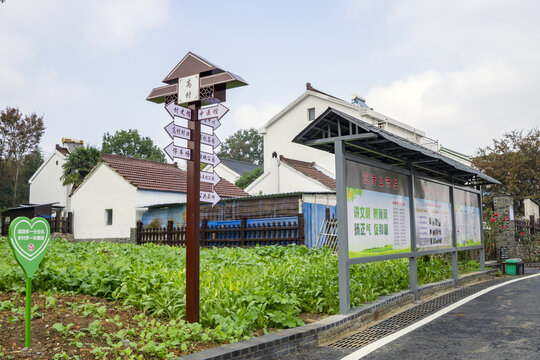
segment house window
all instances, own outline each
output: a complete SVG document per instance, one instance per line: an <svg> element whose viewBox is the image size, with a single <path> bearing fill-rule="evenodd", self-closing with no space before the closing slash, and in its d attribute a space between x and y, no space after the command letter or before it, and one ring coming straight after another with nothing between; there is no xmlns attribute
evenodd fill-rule
<svg viewBox="0 0 540 360"><path fill-rule="evenodd" d="M106 214L106 225L112 225L113 223L113 210L111 209L107 209L105 210Z"/></svg>
<svg viewBox="0 0 540 360"><path fill-rule="evenodd" d="M310 108L306 111L308 111L308 119L309 121L313 121L315 118L315 108Z"/></svg>

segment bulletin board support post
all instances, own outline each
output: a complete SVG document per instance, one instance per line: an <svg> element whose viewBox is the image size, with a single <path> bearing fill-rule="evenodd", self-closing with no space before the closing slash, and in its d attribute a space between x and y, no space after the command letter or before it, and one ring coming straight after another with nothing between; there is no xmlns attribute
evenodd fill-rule
<svg viewBox="0 0 540 360"><path fill-rule="evenodd" d="M350 310L350 289L349 266L348 232L347 223L347 201L346 188L347 184L345 150L345 145L342 139L334 142L335 156L335 161L336 173L343 175L336 178L337 213L338 225L338 259L339 281L339 288L340 310L340 314L347 314Z"/></svg>
<svg viewBox="0 0 540 360"><path fill-rule="evenodd" d="M481 231L481 248L479 252L480 268L481 271L485 271L485 250L484 237L484 233L485 232ZM478 187L479 191L479 207L481 226L483 221L482 194L482 190L481 186Z"/></svg>
<svg viewBox="0 0 540 360"><path fill-rule="evenodd" d="M458 284L458 278L459 276L458 271L457 236L457 226L456 217L455 210L456 212L455 203L455 188L452 180L452 185L450 188L451 214L452 228L453 235L452 238L452 246L455 250L451 254L452 274L452 278L455 286L459 285Z"/></svg>
<svg viewBox="0 0 540 360"><path fill-rule="evenodd" d="M409 167L410 169L409 192L409 200L410 222L411 241L410 241L412 257L409 257L409 276L410 274L409 284L410 288L413 292L415 301L419 301L418 284L417 266L416 245L416 230L415 213L414 190L414 171L413 166L411 163Z"/></svg>

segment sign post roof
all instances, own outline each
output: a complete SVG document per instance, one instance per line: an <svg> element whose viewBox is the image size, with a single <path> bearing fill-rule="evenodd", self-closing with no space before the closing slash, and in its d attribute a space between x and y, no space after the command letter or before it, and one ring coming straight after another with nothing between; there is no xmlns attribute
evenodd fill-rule
<svg viewBox="0 0 540 360"><path fill-rule="evenodd" d="M167 96L176 95L178 91L178 79L198 74L200 77L200 87L202 88L214 86L215 90L224 90L246 85L248 84L239 76L228 71L223 70L207 60L189 51L184 57L168 74L162 82L168 85L155 88L148 95L147 100L158 103L164 103Z"/></svg>

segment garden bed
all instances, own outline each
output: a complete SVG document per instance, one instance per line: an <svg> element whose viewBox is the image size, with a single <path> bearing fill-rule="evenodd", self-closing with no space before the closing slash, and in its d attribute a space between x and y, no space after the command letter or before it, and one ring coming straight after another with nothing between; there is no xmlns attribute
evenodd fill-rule
<svg viewBox="0 0 540 360"><path fill-rule="evenodd" d="M239 341L279 329L295 327L339 311L337 257L328 249L308 249L302 246L266 247L243 249L207 249L201 251L201 324L187 324L180 319L185 318L185 249L147 245L142 246L105 243L71 243L61 240L53 240L33 282L34 293L33 352L54 351L43 358L51 358L53 353L62 358L123 358L128 359L165 358L195 351L220 344ZM0 340L4 354L24 358L28 353L23 352L24 324L21 311L23 304L24 279L22 272L13 259L6 240L0 241L0 256L8 261L0 262L0 289L3 309L0 313ZM408 262L404 259L351 266L351 307L374 301L377 297L409 288ZM429 283L452 277L449 262L436 256L430 259L418 259L419 283ZM467 270L475 270L475 264L466 263ZM42 346L43 351L36 350L34 343Z"/></svg>

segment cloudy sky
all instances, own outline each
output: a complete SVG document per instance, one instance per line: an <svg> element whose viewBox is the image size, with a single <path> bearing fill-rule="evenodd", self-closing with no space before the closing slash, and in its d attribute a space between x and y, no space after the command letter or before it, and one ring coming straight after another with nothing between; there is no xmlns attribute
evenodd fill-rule
<svg viewBox="0 0 540 360"><path fill-rule="evenodd" d="M540 2L533 0L400 1L372 0L328 1L233 1L106 0L94 1L70 0L6 0L0 7L0 108L17 107L24 113L36 112L45 116L46 131L41 147L46 156L63 137L83 139L88 144L100 146L104 132L135 128L162 147L171 141L162 128L171 120L162 107L144 100L148 94L189 51L199 54L222 68L240 75L251 85L229 91L227 105L231 110L216 132L222 140L239 129L260 126L304 91L306 81L321 90L346 100L354 93L364 96L368 104L377 111L425 131L428 137L439 140L442 145L469 154L510 130L529 129L540 124L540 117L536 108L540 98Z"/></svg>

